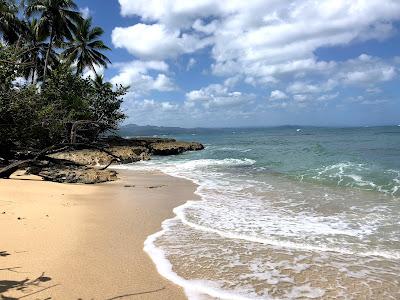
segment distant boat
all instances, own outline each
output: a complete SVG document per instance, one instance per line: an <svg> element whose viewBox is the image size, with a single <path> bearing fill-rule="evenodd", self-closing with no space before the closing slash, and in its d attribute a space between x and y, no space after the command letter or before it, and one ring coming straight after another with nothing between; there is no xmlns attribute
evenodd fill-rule
<svg viewBox="0 0 400 300"><path fill-rule="evenodd" d="M296 129L297 132L300 132L302 130L300 129Z"/></svg>

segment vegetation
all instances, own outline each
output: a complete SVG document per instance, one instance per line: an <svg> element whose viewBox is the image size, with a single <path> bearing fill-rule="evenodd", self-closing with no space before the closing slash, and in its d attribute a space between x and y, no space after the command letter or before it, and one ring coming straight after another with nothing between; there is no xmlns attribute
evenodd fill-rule
<svg viewBox="0 0 400 300"><path fill-rule="evenodd" d="M116 86L104 81L102 75L97 74L96 67L106 67L110 61L103 52L110 49L100 40L103 30L99 27L92 27L92 19L84 19L73 0L32 0L16 2L11 0L0 0L0 158L9 158L13 156L13 151L39 150L59 143L91 142L96 140L98 136L111 129L115 129L120 121L125 117L120 108L127 87ZM90 69L94 74L93 78L83 78L82 74Z"/></svg>

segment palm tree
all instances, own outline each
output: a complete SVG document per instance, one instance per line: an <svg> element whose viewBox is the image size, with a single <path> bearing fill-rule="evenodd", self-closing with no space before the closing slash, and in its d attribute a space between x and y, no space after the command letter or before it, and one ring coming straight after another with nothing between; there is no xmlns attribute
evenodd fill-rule
<svg viewBox="0 0 400 300"><path fill-rule="evenodd" d="M21 23L17 16L18 9L14 1L8 0L0 0L0 32L2 33L3 39L7 42L11 43L15 43L18 39L19 35L18 34L20 27Z"/></svg>
<svg viewBox="0 0 400 300"><path fill-rule="evenodd" d="M37 26L38 36L44 35L49 37L49 40L46 54L44 62L43 79L43 84L45 84L50 55L54 45L54 42L62 43L65 38L70 39L72 38L72 34L76 29L76 25L82 18L79 12L76 11L77 7L73 0L29 0L26 10L26 14L29 18L33 15L39 15L38 23Z"/></svg>
<svg viewBox="0 0 400 300"><path fill-rule="evenodd" d="M92 84L95 89L97 90L101 90L103 88L111 90L112 89L112 85L110 82L106 82L104 81L104 77L105 76L96 74L94 79L91 79Z"/></svg>
<svg viewBox="0 0 400 300"><path fill-rule="evenodd" d="M91 68L97 77L97 73L95 69L95 65L99 65L107 67L107 63L111 63L109 59L99 51L110 50L99 38L104 32L102 28L98 27L92 27L92 18L87 18L78 23L77 29L73 36L66 45L66 50L62 53L70 63L76 63L76 74L82 74L85 67Z"/></svg>
<svg viewBox="0 0 400 300"><path fill-rule="evenodd" d="M35 83L35 78L38 78L42 73L43 68L44 64L44 57L46 56L48 45L46 42L46 36L39 36L37 28L38 24L38 19L32 19L24 22L23 29L21 33L21 39L23 43L25 49L21 58L22 62L30 62L32 63L31 67L24 69L24 74L26 79L31 81L31 83ZM49 57L50 62L54 61L57 56L56 52L52 50Z"/></svg>

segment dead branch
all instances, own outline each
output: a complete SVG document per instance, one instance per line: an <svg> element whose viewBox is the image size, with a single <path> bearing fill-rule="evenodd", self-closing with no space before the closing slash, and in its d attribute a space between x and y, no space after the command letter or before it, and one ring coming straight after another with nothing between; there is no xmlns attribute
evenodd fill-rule
<svg viewBox="0 0 400 300"><path fill-rule="evenodd" d="M105 166L99 169L100 170L106 170L113 162L117 162L116 161L115 159L111 159L109 163Z"/></svg>

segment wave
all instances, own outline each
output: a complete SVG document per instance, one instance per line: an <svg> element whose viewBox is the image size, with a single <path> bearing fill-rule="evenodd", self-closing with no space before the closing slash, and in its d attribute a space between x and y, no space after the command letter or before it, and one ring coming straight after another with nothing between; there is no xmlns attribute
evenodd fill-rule
<svg viewBox="0 0 400 300"><path fill-rule="evenodd" d="M163 159L129 165L116 166L118 168L140 170L157 170L169 175L187 179L199 185L196 192L202 199L198 201L189 201L174 209L175 217L163 222L161 231L149 236L145 241L144 249L155 263L159 273L169 280L183 287L189 299L202 299L202 294L221 299L243 300L256 299L272 299L265 295L261 297L234 289L224 289L223 281L199 280L186 279L174 271L174 267L168 257L169 249L158 246L157 241L177 232L171 225L177 222L186 227L179 228L186 232L185 228L196 231L202 236L208 233L242 244L247 242L265 245L274 249L286 249L290 252L297 251L304 251L326 255L340 255L358 258L375 259L400 260L400 252L387 247L364 252L364 248L351 248L341 247L339 242L330 243L333 236L348 236L356 239L368 233L358 224L351 224L351 219L348 224L340 218L348 216L339 215L334 218L322 218L307 219L308 216L297 212L295 208L303 203L296 201L305 197L299 185L295 186L288 186L294 191L285 191L274 187L274 183L260 181L236 170L237 167L255 166L256 161L248 158L200 159L186 160L183 156L182 160L167 160ZM266 206L248 205L257 200L257 192L262 193L268 190L271 194L280 196L279 201L285 205L284 209L292 209L298 215L281 215L279 210L274 211L272 206ZM362 182L367 180L361 176L347 172L348 168L355 166L350 163L343 163L322 168L313 174L322 178L327 174L339 171L343 179L341 185L349 178L356 182ZM274 238L272 234L251 234L251 224L242 230L234 230L249 223L247 216L253 217L255 222L267 227L276 235L282 234L287 239ZM369 215L369 219L375 219L379 222L374 210L363 212ZM260 218L259 212L265 212L269 222L262 223L264 219ZM272 202L271 198L265 199L260 197L259 202ZM317 192L323 198L328 199L328 194L322 194L322 190ZM300 196L292 202L292 198L297 192ZM234 220L230 225L220 226L230 220ZM233 175L227 171L232 168L236 169ZM243 215L237 212L242 210L250 215ZM385 211L380 212L378 206L376 213L384 213L389 214ZM363 170L364 165L356 165L359 169ZM292 238L299 234L300 239ZM323 200L321 205L328 205ZM180 247L179 243L172 247ZM361 218L361 222L368 222ZM366 224L366 231L370 230ZM283 228L278 232L276 228Z"/></svg>
<svg viewBox="0 0 400 300"><path fill-rule="evenodd" d="M400 171L391 169L387 170L376 170L364 164L348 162L341 162L319 168L309 170L297 176L301 180L305 180L308 178L317 181L325 181L332 182L339 186L356 187L361 189L378 191L379 192L392 195L397 196L400 189Z"/></svg>
<svg viewBox="0 0 400 300"><path fill-rule="evenodd" d="M282 241L274 239L269 238L269 239L260 237L240 234L232 232L224 231L194 223L187 220L184 212L185 208L191 205L196 202L189 201L184 204L178 207L173 210L175 214L183 224L200 231L209 232L217 234L225 238L232 239L236 239L263 244L275 246L282 248L285 248L297 250L316 251L331 252L336 252L341 254L352 255L356 255L362 257L376 256L385 258L390 259L400 259L400 253L389 251L383 251L379 250L375 251L365 251L361 252L351 251L342 248L318 246L301 243L297 243L288 241Z"/></svg>
<svg viewBox="0 0 400 300"><path fill-rule="evenodd" d="M160 248L155 245L156 240L165 234L169 229L169 223L179 217L167 220L162 223L162 230L148 237L144 243L144 250L151 258L155 264L158 272L161 275L172 282L182 287L189 299L194 300L201 299L201 295L208 295L217 299L238 300L256 300L267 299L269 298L252 297L248 297L229 292L219 288L218 287L217 283L205 280L188 280L183 278L173 271L173 267L171 263L167 258L165 252Z"/></svg>

